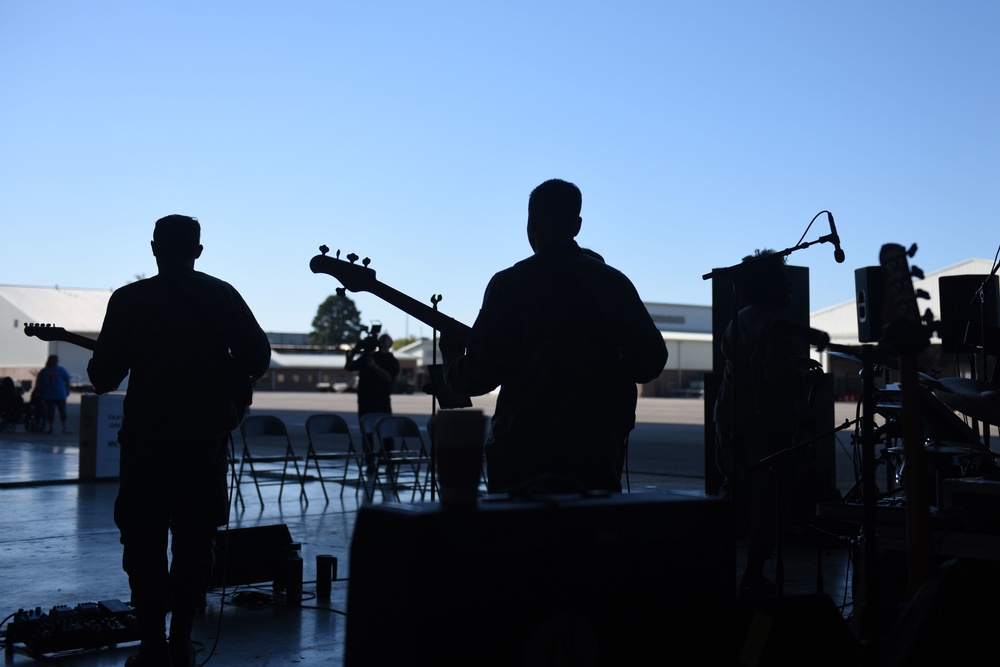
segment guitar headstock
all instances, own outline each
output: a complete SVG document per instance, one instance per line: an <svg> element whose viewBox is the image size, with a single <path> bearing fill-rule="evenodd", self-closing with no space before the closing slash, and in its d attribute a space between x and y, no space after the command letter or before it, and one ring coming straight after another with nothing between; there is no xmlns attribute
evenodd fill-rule
<svg viewBox="0 0 1000 667"><path fill-rule="evenodd" d="M47 342L58 341L65 341L68 333L64 328L44 323L24 323L24 334L30 337L36 337Z"/></svg>
<svg viewBox="0 0 1000 667"><path fill-rule="evenodd" d="M919 312L916 298L929 298L928 294L922 290L914 290L912 281L914 277L922 279L925 275L917 266L910 267L908 259L915 255L917 247L914 243L908 250L898 244L884 244L881 249L879 259L884 279L884 295L882 307L883 334L881 341L899 354L916 354L930 345L930 329L934 318L929 310L922 318Z"/></svg>
<svg viewBox="0 0 1000 667"><path fill-rule="evenodd" d="M320 247L321 254L312 258L309 266L313 273L324 273L338 279L348 291L370 291L377 283L375 271L369 268L370 258L364 258L360 266L356 263L359 258L357 254L351 253L346 256L347 261L341 260L339 249L334 257L327 256L329 249L325 245Z"/></svg>

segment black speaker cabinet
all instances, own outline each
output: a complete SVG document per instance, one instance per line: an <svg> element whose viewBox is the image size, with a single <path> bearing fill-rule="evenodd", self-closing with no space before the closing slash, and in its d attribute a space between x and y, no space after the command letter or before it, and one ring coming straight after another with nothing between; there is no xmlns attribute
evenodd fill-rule
<svg viewBox="0 0 1000 667"><path fill-rule="evenodd" d="M882 332L882 313L884 290L884 275L881 266L870 266L856 269L855 274L856 300L858 331L858 340L863 343L876 342L880 339Z"/></svg>
<svg viewBox="0 0 1000 667"><path fill-rule="evenodd" d="M976 347L981 347L983 339L982 333L984 325L988 330L998 327L998 310L1000 310L1000 294L997 276L977 275L939 277L940 311L942 349L946 352L968 351ZM977 292L985 284L982 300ZM990 350L994 355L997 350Z"/></svg>
<svg viewBox="0 0 1000 667"><path fill-rule="evenodd" d="M721 351L721 344L725 330L732 319L734 293L732 276L728 274L714 278L712 288L713 369L714 373L722 373L725 365L725 359ZM791 302L783 312L784 318L796 325L808 328L810 323L809 312L809 271L808 267L786 266L786 274L791 284ZM739 295L738 284L735 294L739 300L739 309L748 304ZM801 354L808 355L808 345L802 341Z"/></svg>
<svg viewBox="0 0 1000 667"><path fill-rule="evenodd" d="M469 511L446 511L437 504L363 506L359 511L352 543L345 655L345 665L465 665L513 667L520 665L577 665L728 664L729 627L735 601L735 549L730 539L729 504L718 500L667 494L634 494L597 498L551 497L534 501L484 501Z"/></svg>
<svg viewBox="0 0 1000 667"><path fill-rule="evenodd" d="M215 563L210 583L210 589L273 581L280 576L287 546L293 542L290 532L286 524L284 524L226 530L220 530L217 535L215 549Z"/></svg>

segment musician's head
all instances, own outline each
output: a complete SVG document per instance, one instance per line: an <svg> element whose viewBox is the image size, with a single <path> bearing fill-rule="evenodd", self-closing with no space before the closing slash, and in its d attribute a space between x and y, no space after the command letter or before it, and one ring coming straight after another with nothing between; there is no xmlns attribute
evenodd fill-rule
<svg viewBox="0 0 1000 667"><path fill-rule="evenodd" d="M582 221L580 214L582 206L582 193L576 185L560 179L552 179L542 183L533 190L529 196L527 232L529 242L533 250L537 251L548 246L571 240L579 233Z"/></svg>
<svg viewBox="0 0 1000 667"><path fill-rule="evenodd" d="M156 221L151 246L159 264L163 262L174 264L180 263L193 265L194 261L200 256L203 248L200 242L200 225L197 219L193 217L175 214L166 216Z"/></svg>
<svg viewBox="0 0 1000 667"><path fill-rule="evenodd" d="M387 334L382 334L378 339L378 347L381 351L386 352L390 352L393 344L393 339Z"/></svg>
<svg viewBox="0 0 1000 667"><path fill-rule="evenodd" d="M58 366L59 362L59 357L56 355L50 355L47 359L46 363L46 367L51 367Z"/></svg>
<svg viewBox="0 0 1000 667"><path fill-rule="evenodd" d="M740 287L744 296L749 303L757 305L768 305L783 307L791 303L791 284L787 277L785 269L785 256L768 249L755 251L754 255L749 255L743 258L744 266L743 270L738 277Z"/></svg>

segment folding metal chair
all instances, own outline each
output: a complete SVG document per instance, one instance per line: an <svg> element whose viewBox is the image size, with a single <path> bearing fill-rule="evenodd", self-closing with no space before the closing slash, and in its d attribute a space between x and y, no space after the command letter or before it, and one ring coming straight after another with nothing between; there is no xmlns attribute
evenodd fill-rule
<svg viewBox="0 0 1000 667"><path fill-rule="evenodd" d="M384 417L392 416L391 413L375 412L366 414L360 417L359 422L360 433L362 442L362 449L366 472L359 476L359 490L363 488L365 492L365 496L368 501L373 499L377 480L374 476L366 473L374 471L375 451L377 447L375 440L375 424Z"/></svg>
<svg viewBox="0 0 1000 667"><path fill-rule="evenodd" d="M359 484L363 474L362 455L356 448L348 425L344 418L334 413L316 413L308 416L305 423L308 445L304 474L308 476L309 461L313 463L326 500L329 500L321 468L329 470L342 468L340 497L342 497L347 483L348 471L353 460L357 464Z"/></svg>
<svg viewBox="0 0 1000 667"><path fill-rule="evenodd" d="M283 488L288 472L289 462L293 465L295 478L300 486L300 499L308 501L303 478L297 462L302 459L295 454L286 426L278 417L267 415L246 416L240 426L243 445L236 485L240 488L245 467L249 469L262 509L264 504L260 486L279 484L278 502L282 500ZM258 452L265 449L269 451L280 450L281 454L256 455L251 453L251 442ZM280 478L276 482L273 478L277 475L277 463L282 463ZM242 504L242 493L237 494ZM271 467L259 468L262 464ZM269 481L260 481L269 477Z"/></svg>
<svg viewBox="0 0 1000 667"><path fill-rule="evenodd" d="M387 416L377 421L375 425L374 451L375 457L374 473L375 483L385 495L381 482L383 469L395 500L399 500L400 474L412 475L413 492L410 500L415 501L418 490L423 500L430 463L430 458L418 425L410 418L402 416ZM425 477L421 480L421 469Z"/></svg>

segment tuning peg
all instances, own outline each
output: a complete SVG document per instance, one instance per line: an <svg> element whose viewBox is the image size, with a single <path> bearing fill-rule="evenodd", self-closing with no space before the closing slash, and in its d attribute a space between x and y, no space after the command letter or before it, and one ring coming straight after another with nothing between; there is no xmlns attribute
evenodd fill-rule
<svg viewBox="0 0 1000 667"><path fill-rule="evenodd" d="M431 304L436 306L442 299L442 295L439 294L435 294L430 297Z"/></svg>
<svg viewBox="0 0 1000 667"><path fill-rule="evenodd" d="M917 279L921 280L925 278L925 275L922 269L914 265L910 269L911 276Z"/></svg>
<svg viewBox="0 0 1000 667"><path fill-rule="evenodd" d="M352 252L353 253L349 253L346 257L349 261L349 262L353 264L354 263L359 259L358 255Z"/></svg>
<svg viewBox="0 0 1000 667"><path fill-rule="evenodd" d="M928 292L922 289L916 289L914 292L915 297L919 299L930 299L930 296Z"/></svg>
<svg viewBox="0 0 1000 667"><path fill-rule="evenodd" d="M371 262L370 258L366 257L362 260L362 262L363 266L367 268Z"/></svg>
<svg viewBox="0 0 1000 667"><path fill-rule="evenodd" d="M342 287L337 287L335 290L338 296L342 297L346 296L346 288Z"/></svg>
<svg viewBox="0 0 1000 667"><path fill-rule="evenodd" d="M918 247L916 243L913 243L910 247L906 252L907 256L911 258L916 254Z"/></svg>
<svg viewBox="0 0 1000 667"><path fill-rule="evenodd" d="M329 251L329 247L325 245L321 245L319 248L321 254L325 256Z"/></svg>
<svg viewBox="0 0 1000 667"><path fill-rule="evenodd" d="M341 254L341 252L339 248L336 252L335 257L337 259L339 259Z"/></svg>

